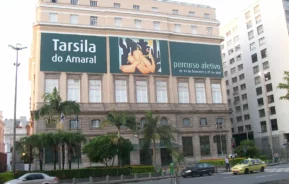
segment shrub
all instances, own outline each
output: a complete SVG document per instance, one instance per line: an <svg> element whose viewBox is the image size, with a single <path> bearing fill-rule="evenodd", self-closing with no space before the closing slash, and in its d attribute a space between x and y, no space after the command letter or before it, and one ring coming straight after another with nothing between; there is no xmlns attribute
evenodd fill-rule
<svg viewBox="0 0 289 184"><path fill-rule="evenodd" d="M216 166L224 166L225 164L225 159L205 159L207 160L203 160L199 161L202 163L206 163ZM230 165L235 165L245 159L243 158L236 158L234 159L229 159Z"/></svg>
<svg viewBox="0 0 289 184"><path fill-rule="evenodd" d="M0 173L0 183L2 184L7 181L14 179L14 176L12 172L3 172L5 173Z"/></svg>
<svg viewBox="0 0 289 184"><path fill-rule="evenodd" d="M130 166L132 174L133 173L145 173L154 172L154 166Z"/></svg>

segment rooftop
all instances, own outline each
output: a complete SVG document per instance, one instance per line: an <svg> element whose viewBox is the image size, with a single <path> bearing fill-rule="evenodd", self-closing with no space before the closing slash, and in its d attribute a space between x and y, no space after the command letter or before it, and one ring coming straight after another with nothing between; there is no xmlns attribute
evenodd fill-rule
<svg viewBox="0 0 289 184"><path fill-rule="evenodd" d="M192 3L183 2L179 1L167 0L152 0L154 1L163 2L172 3L185 5L192 6L200 7L205 8L212 8L212 7L205 5L196 4Z"/></svg>

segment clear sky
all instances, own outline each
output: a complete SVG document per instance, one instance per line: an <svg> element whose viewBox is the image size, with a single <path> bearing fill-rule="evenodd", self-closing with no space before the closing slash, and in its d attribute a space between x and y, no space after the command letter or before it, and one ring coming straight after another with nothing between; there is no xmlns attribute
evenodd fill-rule
<svg viewBox="0 0 289 184"><path fill-rule="evenodd" d="M32 37L32 25L34 21L35 11L35 4L37 0L8 0L0 6L0 14L2 25L0 29L0 53L1 57L0 62L0 82L1 86L0 95L0 110L2 110L4 119L8 119L13 118L14 108L14 95L15 73L15 68L13 64L15 62L16 54L14 50L7 48L9 44L15 45L16 43L20 43L24 46L28 46L28 49L24 50L19 53L19 62L21 63L19 70L17 104L17 119L20 116L29 116L30 83L28 79L28 61L30 54L30 48ZM206 5L216 8L217 14L217 19L224 25L234 18L244 9L254 2L254 0L181 0L184 2L188 2Z"/></svg>

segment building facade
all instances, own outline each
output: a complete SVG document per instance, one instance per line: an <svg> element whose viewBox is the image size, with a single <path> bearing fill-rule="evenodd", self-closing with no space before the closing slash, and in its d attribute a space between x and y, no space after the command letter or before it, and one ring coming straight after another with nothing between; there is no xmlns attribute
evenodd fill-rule
<svg viewBox="0 0 289 184"><path fill-rule="evenodd" d="M283 145L288 140L289 126L287 122L288 116L287 110L289 103L285 100L280 100L280 97L285 95L286 91L277 89L278 84L283 82L284 72L289 70L289 64L286 58L289 58L288 29L287 30L288 20L288 12L289 2L280 0L275 1L265 0L261 0L254 3L246 9L235 19L228 24L221 28L221 34L225 39L221 45L224 71L224 76L226 80L228 104L232 112L231 117L233 135L240 140L248 138L254 139L258 146L269 156L271 156L270 141L270 137L272 137L273 151L283 155L282 149Z"/></svg>
<svg viewBox="0 0 289 184"><path fill-rule="evenodd" d="M3 147L5 147L4 140L4 125L2 111L0 111L0 152L4 153L5 152L5 148Z"/></svg>
<svg viewBox="0 0 289 184"><path fill-rule="evenodd" d="M74 131L79 130L89 138L110 133L116 133L115 127L100 128L101 121L106 118L108 112L115 110L133 112L140 123L147 111L152 111L154 115L160 115L160 123L171 125L179 130L175 135L176 140L173 145L184 152L187 162L191 162L206 158L218 157L223 154L231 154L231 126L227 102L225 81L223 77L220 49L222 39L219 35L219 23L215 18L215 9L201 5L151 0L145 2L138 0L132 2L124 0L119 0L114 2L105 0L92 1L88 0L43 0L38 2L36 22L33 28L33 41L29 66L29 78L32 84L30 109L32 113L43 105L42 95L46 92L51 92L55 86L60 94L62 100L72 100L78 102L81 106L81 112L78 116L79 122L74 121L75 115L67 116L63 126L65 130ZM149 164L151 159L144 158L139 149L139 139L130 131L123 129L121 135L131 141L135 147L128 159L127 163L134 164ZM171 161L171 155L160 142L157 151L158 165L168 165ZM34 133L54 131L56 127L47 125L42 120L32 122ZM91 164L86 156L82 154L81 159L82 168ZM49 168L48 160L45 165Z"/></svg>

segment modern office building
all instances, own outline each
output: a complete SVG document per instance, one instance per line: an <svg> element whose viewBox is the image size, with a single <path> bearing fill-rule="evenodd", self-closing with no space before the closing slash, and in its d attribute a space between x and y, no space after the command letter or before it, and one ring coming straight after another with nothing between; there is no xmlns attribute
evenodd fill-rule
<svg viewBox="0 0 289 184"><path fill-rule="evenodd" d="M239 140L249 138L254 139L260 148L269 155L271 154L270 136L273 143L273 152L281 153L283 144L288 141L289 126L288 122L289 115L287 111L289 102L285 100L280 100L280 96L284 96L287 91L277 89L278 84L283 82L284 71L289 71L289 51L288 25L289 15L289 1L275 0L277 1L263 0L258 0L246 9L235 19L228 24L221 28L221 34L225 39L221 45L223 61L224 76L226 80L228 104L232 112L231 114L232 130L234 137Z"/></svg>
<svg viewBox="0 0 289 184"><path fill-rule="evenodd" d="M33 28L33 41L29 66L29 78L32 84L30 109L32 113L44 105L42 95L46 92L51 92L54 87L58 89L62 99L77 101L81 106L81 112L78 116L79 122L75 122L75 115L67 116L64 123L64 130L73 131L79 130L89 138L110 133L116 133L116 129L112 127L101 129L100 125L110 111L128 111L135 114L138 122L143 122L146 111L152 111L154 115L160 115L160 124L169 124L179 130L175 135L176 140L173 145L184 152L187 162L192 162L205 158L214 158L231 152L231 126L227 102L225 81L223 77L220 47L222 39L219 35L219 23L216 19L215 9L207 6L170 1L150 0L145 1L139 0L132 1L122 0L113 1L105 0L92 1L88 0L42 0L37 3L36 21ZM139 139L130 131L122 129L121 136L131 140L135 147L126 160L125 164L151 164L151 157L147 158L140 152ZM163 144L159 142L157 151L158 165L168 165L171 161L170 154ZM41 120L31 122L34 133L46 132L55 130L55 126L47 125ZM82 168L91 164L86 156L82 154L81 161ZM51 159L47 153L45 164L48 169Z"/></svg>

